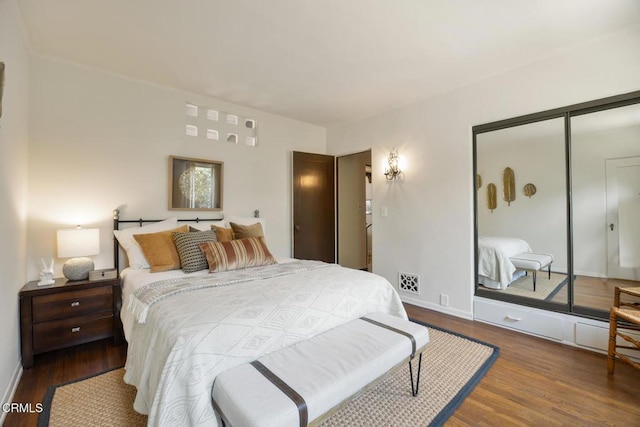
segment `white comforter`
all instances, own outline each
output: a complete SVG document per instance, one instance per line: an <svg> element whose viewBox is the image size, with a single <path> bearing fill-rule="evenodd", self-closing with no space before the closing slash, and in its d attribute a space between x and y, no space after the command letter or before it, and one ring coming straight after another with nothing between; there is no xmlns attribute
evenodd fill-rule
<svg viewBox="0 0 640 427"><path fill-rule="evenodd" d="M481 236L478 241L478 274L498 283L493 287L489 282L485 282L483 286L492 287L505 290L513 278L513 273L517 270L509 258L517 254L525 252L531 252L531 247L527 242L521 239L515 238Z"/></svg>
<svg viewBox="0 0 640 427"><path fill-rule="evenodd" d="M212 384L217 374L231 367L251 361L263 355L308 338L371 312L379 311L406 318L406 313L395 290L384 278L370 273L328 264L324 267L283 276L179 293L156 303L149 309L145 323L132 322L128 337L129 344L126 366L125 382L138 387L134 408L139 412L149 414L148 425L177 426L216 426L217 422L210 400Z"/></svg>

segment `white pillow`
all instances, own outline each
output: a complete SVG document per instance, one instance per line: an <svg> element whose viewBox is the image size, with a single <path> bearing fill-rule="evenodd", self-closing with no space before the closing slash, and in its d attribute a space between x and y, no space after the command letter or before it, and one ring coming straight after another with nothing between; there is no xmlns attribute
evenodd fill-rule
<svg viewBox="0 0 640 427"><path fill-rule="evenodd" d="M246 217L231 215L225 215L226 228L231 228L230 224L231 222L242 225L252 225L257 223L261 223L264 235L266 239L266 226L264 218Z"/></svg>
<svg viewBox="0 0 640 427"><path fill-rule="evenodd" d="M194 229L201 231L208 231L212 229L211 226L214 225L221 227L225 227L225 221L223 220L218 220L214 221L202 221L195 223L197 222L188 222L187 224Z"/></svg>
<svg viewBox="0 0 640 427"><path fill-rule="evenodd" d="M120 230L114 230L114 234L120 244L125 251L128 259L129 267L137 269L151 268L145 257L140 246L133 236L137 234L144 234L170 230L178 227L178 222L177 218L173 217L166 220L139 227L133 227Z"/></svg>

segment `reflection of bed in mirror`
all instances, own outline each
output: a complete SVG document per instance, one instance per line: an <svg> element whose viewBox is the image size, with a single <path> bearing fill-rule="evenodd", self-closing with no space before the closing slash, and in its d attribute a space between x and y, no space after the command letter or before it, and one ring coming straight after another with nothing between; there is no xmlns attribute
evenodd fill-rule
<svg viewBox="0 0 640 427"><path fill-rule="evenodd" d="M487 236L480 236L478 240L478 278L479 284L492 289L506 289L510 283L525 274L525 270L516 270L516 268L509 258L518 254L532 251L528 242L518 238Z"/></svg>

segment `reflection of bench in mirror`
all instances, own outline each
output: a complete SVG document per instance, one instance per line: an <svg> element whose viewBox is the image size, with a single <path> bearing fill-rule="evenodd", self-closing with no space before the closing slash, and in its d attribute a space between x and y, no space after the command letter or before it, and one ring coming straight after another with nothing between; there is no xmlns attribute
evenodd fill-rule
<svg viewBox="0 0 640 427"><path fill-rule="evenodd" d="M551 278L551 265L554 260L553 255L544 253L523 252L512 257L510 257L510 260L517 269L521 269L527 271L532 271L533 277L533 290L536 291L536 272L546 267L548 270L548 277Z"/></svg>

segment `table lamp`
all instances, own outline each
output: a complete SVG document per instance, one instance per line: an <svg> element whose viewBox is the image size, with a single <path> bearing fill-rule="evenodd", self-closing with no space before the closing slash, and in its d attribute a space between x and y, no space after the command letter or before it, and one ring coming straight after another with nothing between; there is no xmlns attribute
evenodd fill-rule
<svg viewBox="0 0 640 427"><path fill-rule="evenodd" d="M99 229L83 229L79 226L75 229L67 229L57 230L57 253L59 258L71 258L64 263L63 268L63 273L66 278L71 281L87 279L90 271L94 270L94 263L88 256L99 254L100 245L99 234Z"/></svg>

